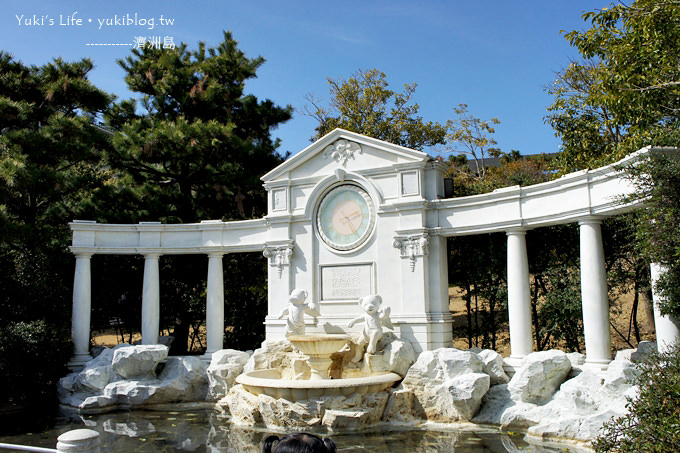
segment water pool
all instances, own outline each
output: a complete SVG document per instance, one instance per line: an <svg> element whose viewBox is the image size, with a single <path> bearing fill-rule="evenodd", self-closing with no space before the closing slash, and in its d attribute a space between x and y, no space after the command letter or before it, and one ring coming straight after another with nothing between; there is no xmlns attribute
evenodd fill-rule
<svg viewBox="0 0 680 453"><path fill-rule="evenodd" d="M102 452L177 452L182 451L205 452L259 452L262 439L273 432L261 429L249 429L231 426L228 420L209 409L186 411L137 411L111 413L94 416L62 416L53 428L37 434L26 434L0 437L0 442L54 448L58 435L72 429L87 427L101 433ZM460 429L397 430L356 433L336 433L331 436L336 442L339 452L368 452L387 451L391 453L436 452L478 453L487 452L582 452L591 450L566 444L526 442L521 434L504 433L491 429L467 426Z"/></svg>

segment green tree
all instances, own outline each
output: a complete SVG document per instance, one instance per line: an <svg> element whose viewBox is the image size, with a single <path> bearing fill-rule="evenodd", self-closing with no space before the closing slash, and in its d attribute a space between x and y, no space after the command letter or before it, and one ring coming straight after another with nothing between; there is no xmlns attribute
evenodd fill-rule
<svg viewBox="0 0 680 453"><path fill-rule="evenodd" d="M3 402L44 404L48 400L56 401L54 382L66 372L64 366L71 353L67 332L70 323L73 258L67 248L71 238L67 223L75 218L90 218L96 208L94 196L105 184L111 174L102 163L102 156L109 146L108 135L94 124L98 116L109 107L112 97L91 84L87 75L94 65L87 59L67 63L60 58L41 66L27 66L6 53L0 51L0 289L0 338L2 362L0 366L0 387L7 390L1 394ZM28 366L17 367L18 362L26 364L44 364L40 373Z"/></svg>
<svg viewBox="0 0 680 453"><path fill-rule="evenodd" d="M484 179L486 172L486 165L485 160L489 157L499 157L501 153L500 149L495 147L497 143L492 136L495 132L493 125L501 124L499 118L492 118L489 120L482 120L473 116L470 112L466 104L459 104L459 107L454 108L457 118L447 121L446 126L447 130L446 141L447 144L446 151L459 155L463 155L468 156L474 160L476 175L479 179Z"/></svg>
<svg viewBox="0 0 680 453"><path fill-rule="evenodd" d="M592 25L588 30L567 32L566 37L585 59L585 63L573 64L559 77L554 92L556 99L548 120L563 139L564 154L558 161L563 172L614 162L627 154L648 145L659 146L677 146L680 141L680 79L680 3L673 0L637 0L628 5L621 3L582 16ZM637 199L648 199L649 209L642 210L637 218L637 232L645 259L666 264L669 270L660 287L669 300L664 309L668 313L680 313L680 294L674 290L680 282L680 269L676 269L679 232L674 221L679 204L673 187L677 182L677 165L673 159L654 158L629 170L639 186Z"/></svg>
<svg viewBox="0 0 680 453"><path fill-rule="evenodd" d="M216 47L207 47L202 41L193 51L184 43L174 49L143 48L133 50L131 55L119 62L126 73L126 81L130 90L141 95L140 104L131 99L117 103L107 116L108 124L117 129L108 161L117 172L115 196L120 208L117 215L125 215L124 221L153 220L188 223L208 219L234 220L261 217L266 211L266 199L259 177L283 161L276 151L279 142L272 140L271 131L291 116L292 107L279 107L269 100L260 101L253 95L245 93L245 82L256 76L256 71L264 62L263 57L247 58L229 32L224 32L224 41ZM207 264L202 256L162 258L162 292L164 316L173 327L175 353L185 353L190 328L204 319L204 289ZM254 331L262 333L262 321L266 312L265 259L253 260L248 257L232 257L229 276L236 281L243 279L258 281L244 287L234 284L230 302L242 310L248 304L255 316L239 319ZM254 297L247 289L254 285L260 289ZM108 294L113 299L121 294ZM106 221L117 221L111 216ZM225 286L233 288L227 280Z"/></svg>
<svg viewBox="0 0 680 453"><path fill-rule="evenodd" d="M647 261L661 264L666 270L657 285L657 289L664 296L660 307L662 313L680 319L680 231L678 225L680 225L680 157L677 150L664 153L660 152L652 155L639 164L629 167L627 171L637 186L637 190L632 200L645 202L645 208L639 210L636 220L636 234L640 250Z"/></svg>
<svg viewBox="0 0 680 453"><path fill-rule="evenodd" d="M584 62L571 64L561 73L549 91L556 98L546 119L555 129L557 135L562 138L564 154L558 161L561 170L566 172L613 162L627 154L649 144L658 146L675 145L678 141L678 112L680 108L680 69L677 64L680 53L680 4L673 0L638 0L628 5L619 3L595 12L585 13L583 17L592 24L591 28L583 31L576 30L566 34L566 38L582 55Z"/></svg>
<svg viewBox="0 0 680 453"><path fill-rule="evenodd" d="M419 106L411 101L416 89L416 84L405 84L403 92L399 93L389 89L386 75L377 69L366 70L359 70L348 79L327 78L330 89L330 103L328 107L322 106L320 101L311 95L306 96L309 103L304 112L318 121L312 141L320 138L336 128L340 128L359 133L414 149L421 150L427 147L443 143L446 129L436 122L426 122L418 116Z"/></svg>

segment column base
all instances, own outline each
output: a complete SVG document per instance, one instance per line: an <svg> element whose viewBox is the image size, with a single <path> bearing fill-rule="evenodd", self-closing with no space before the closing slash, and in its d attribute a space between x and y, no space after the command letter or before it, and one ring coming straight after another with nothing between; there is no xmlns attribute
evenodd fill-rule
<svg viewBox="0 0 680 453"><path fill-rule="evenodd" d="M590 360L586 359L585 363L579 367L584 370L599 371L607 371L608 367L611 362L611 359L607 360Z"/></svg>
<svg viewBox="0 0 680 453"><path fill-rule="evenodd" d="M198 357L201 359L201 360L209 365L211 365L210 364L212 360L212 356L213 352L206 352L202 355Z"/></svg>
<svg viewBox="0 0 680 453"><path fill-rule="evenodd" d="M512 377L515 373L517 369L521 368L523 362L525 357L514 357L510 357L504 358L503 364L503 368L506 373L507 374Z"/></svg>
<svg viewBox="0 0 680 453"><path fill-rule="evenodd" d="M77 372L82 370L87 362L94 360L92 356L88 354L76 354L73 358L72 357L66 366L73 372Z"/></svg>

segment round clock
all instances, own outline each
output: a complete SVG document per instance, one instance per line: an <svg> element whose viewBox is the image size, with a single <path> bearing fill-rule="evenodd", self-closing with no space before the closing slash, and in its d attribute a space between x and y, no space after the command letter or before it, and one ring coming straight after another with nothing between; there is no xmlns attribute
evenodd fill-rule
<svg viewBox="0 0 680 453"><path fill-rule="evenodd" d="M334 249L344 251L353 249L364 243L371 233L375 220L375 212L372 200L366 191L356 185L346 184L334 188L325 195L320 204L317 215L317 223L319 234L323 241Z"/></svg>

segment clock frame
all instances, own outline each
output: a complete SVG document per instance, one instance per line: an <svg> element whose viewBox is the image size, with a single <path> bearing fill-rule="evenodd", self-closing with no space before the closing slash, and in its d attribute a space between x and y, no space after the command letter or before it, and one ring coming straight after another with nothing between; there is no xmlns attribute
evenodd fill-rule
<svg viewBox="0 0 680 453"><path fill-rule="evenodd" d="M321 239L330 247L339 251L347 251L355 249L364 244L371 234L375 223L375 210L373 202L369 194L362 188L353 184L343 184L332 189L323 196L317 211L317 230Z"/></svg>

